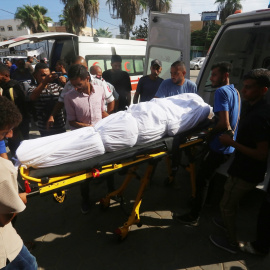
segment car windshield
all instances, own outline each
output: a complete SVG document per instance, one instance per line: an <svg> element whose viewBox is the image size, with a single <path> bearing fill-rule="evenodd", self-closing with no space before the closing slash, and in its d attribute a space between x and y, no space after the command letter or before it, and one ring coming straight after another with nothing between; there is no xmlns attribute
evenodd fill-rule
<svg viewBox="0 0 270 270"><path fill-rule="evenodd" d="M196 62L200 60L200 58L198 57L193 59L190 61Z"/></svg>

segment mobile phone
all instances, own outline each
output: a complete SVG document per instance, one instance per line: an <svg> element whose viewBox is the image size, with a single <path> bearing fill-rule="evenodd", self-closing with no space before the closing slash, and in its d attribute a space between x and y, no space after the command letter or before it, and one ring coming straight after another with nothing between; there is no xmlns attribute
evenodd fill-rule
<svg viewBox="0 0 270 270"><path fill-rule="evenodd" d="M58 75L58 77L59 77L63 75L63 73L61 72L56 72L54 73Z"/></svg>

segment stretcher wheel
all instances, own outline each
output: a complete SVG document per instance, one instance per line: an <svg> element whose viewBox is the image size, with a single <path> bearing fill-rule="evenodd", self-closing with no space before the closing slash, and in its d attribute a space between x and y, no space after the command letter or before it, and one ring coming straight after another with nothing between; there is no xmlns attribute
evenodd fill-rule
<svg viewBox="0 0 270 270"><path fill-rule="evenodd" d="M139 228L142 227L142 223L140 222L138 223L137 224L138 229Z"/></svg>
<svg viewBox="0 0 270 270"><path fill-rule="evenodd" d="M118 238L119 242L120 241L124 240L127 236L128 232L128 228L124 227L120 227L122 228L117 228L114 232L114 233Z"/></svg>
<svg viewBox="0 0 270 270"><path fill-rule="evenodd" d="M58 191L58 192L53 194L53 199L54 197L55 202L59 203L63 203L66 197L66 192L64 191Z"/></svg>

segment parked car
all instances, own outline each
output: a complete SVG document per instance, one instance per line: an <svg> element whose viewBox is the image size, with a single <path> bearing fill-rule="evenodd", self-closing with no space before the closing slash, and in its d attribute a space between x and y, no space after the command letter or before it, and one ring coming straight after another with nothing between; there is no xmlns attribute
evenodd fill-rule
<svg viewBox="0 0 270 270"><path fill-rule="evenodd" d="M197 57L193 59L190 61L190 69L192 69L197 70L201 68L203 63L205 59L205 57Z"/></svg>

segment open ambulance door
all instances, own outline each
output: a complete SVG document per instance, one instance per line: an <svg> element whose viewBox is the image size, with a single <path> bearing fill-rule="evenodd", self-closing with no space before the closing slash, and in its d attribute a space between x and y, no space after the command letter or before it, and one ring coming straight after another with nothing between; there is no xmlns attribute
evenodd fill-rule
<svg viewBox="0 0 270 270"><path fill-rule="evenodd" d="M189 14L172 14L155 12L151 12L149 20L149 27L147 43L145 64L144 69L144 75L149 74L150 70L151 61L154 59L159 59L162 63L162 71L160 75L164 80L170 78L170 68L172 63L178 60L184 61L186 65L186 78L190 78L190 19Z"/></svg>

